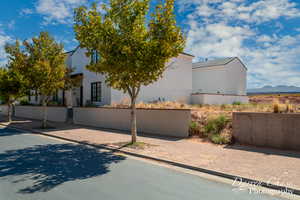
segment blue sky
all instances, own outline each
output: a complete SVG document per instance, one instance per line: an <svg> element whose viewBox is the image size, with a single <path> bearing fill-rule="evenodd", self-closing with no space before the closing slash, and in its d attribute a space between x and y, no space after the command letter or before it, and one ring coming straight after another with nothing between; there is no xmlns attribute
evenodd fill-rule
<svg viewBox="0 0 300 200"><path fill-rule="evenodd" d="M239 56L248 68L248 88L260 87L267 85L291 85L300 86L300 0L176 0L176 13L177 21L184 31L187 37L187 42L185 51L196 56L194 62L207 59ZM17 0L1 1L0 28L0 64L5 63L6 57L4 53L3 47L6 42L11 42L17 39L24 40L38 35L40 31L49 31L56 39L64 44L66 51L71 50L77 45L72 28L72 24L73 8L83 5L91 4L92 0L29 0L23 1Z"/></svg>

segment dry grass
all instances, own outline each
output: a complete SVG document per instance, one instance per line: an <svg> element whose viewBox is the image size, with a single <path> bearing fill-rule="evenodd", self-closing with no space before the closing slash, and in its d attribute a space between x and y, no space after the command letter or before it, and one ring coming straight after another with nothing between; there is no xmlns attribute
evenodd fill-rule
<svg viewBox="0 0 300 200"><path fill-rule="evenodd" d="M279 112L300 112L300 104L296 104L290 103L290 101L286 99L285 103L279 103L283 101L281 101L274 97L270 103L253 103L237 105L230 104L216 105L189 105L184 103L178 102L167 101L161 102L147 103L141 102L136 104L136 108L153 109L190 109L194 111L198 111L206 113L207 112L211 114L226 113L232 114L230 113L235 112L274 112L274 102L278 101L277 102L279 108ZM117 104L115 102L107 107L122 108L130 108L130 101L126 99Z"/></svg>

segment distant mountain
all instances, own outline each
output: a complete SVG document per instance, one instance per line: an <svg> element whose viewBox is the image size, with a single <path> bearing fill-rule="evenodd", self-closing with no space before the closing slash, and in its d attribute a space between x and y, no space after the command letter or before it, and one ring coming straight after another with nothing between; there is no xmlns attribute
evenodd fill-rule
<svg viewBox="0 0 300 200"><path fill-rule="evenodd" d="M253 93L257 94L264 93L300 93L300 87L293 86L279 85L274 87L272 86L268 86L268 85L261 88L251 89L249 89L247 91L247 93Z"/></svg>

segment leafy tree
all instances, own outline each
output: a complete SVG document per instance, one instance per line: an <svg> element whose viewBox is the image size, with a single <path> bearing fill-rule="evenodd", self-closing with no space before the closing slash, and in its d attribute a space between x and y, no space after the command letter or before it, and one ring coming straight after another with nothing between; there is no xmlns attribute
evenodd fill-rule
<svg viewBox="0 0 300 200"><path fill-rule="evenodd" d="M8 107L8 120L10 123L12 119L11 115L12 111L11 112L12 106L16 100L26 95L26 89L24 83L24 77L18 72L14 70L10 67L5 67L7 68L0 68L0 96L3 101L7 103Z"/></svg>
<svg viewBox="0 0 300 200"><path fill-rule="evenodd" d="M150 21L147 18L150 0L110 0L110 6L103 6L105 13L99 11L96 4L93 4L91 8L84 7L80 7L75 10L75 23L74 27L77 40L80 41L80 46L87 49L87 56L90 56L96 50L99 54L100 60L96 63L92 63L87 66L88 70L105 74L106 76L106 83L113 88L120 90L130 95L131 100L131 125L132 143L136 142L137 138L136 121L136 107L135 105L141 86L146 86L158 80L162 75L165 69L165 64L171 58L177 56L184 50L185 40L179 27L176 26L176 22L174 14L174 0L164 0L157 4L155 11L151 14Z"/></svg>
<svg viewBox="0 0 300 200"><path fill-rule="evenodd" d="M10 123L11 119L11 113L12 113L11 109L16 100L26 95L27 90L26 85L26 81L24 76L18 67L24 64L25 56L22 51L18 40L14 45L8 45L10 44L5 45L5 50L8 55L8 63L6 67L0 68L0 96L1 100L7 103L8 107L8 120Z"/></svg>
<svg viewBox="0 0 300 200"><path fill-rule="evenodd" d="M14 45L10 46L11 51L15 50L23 57L24 57L22 65L18 65L16 66L22 73L26 79L26 85L29 90L36 90L42 99L42 104L44 108L44 113L42 127L46 129L47 123L47 105L50 101L51 97L57 90L65 87L66 78L67 76L68 70L65 64L65 55L64 50L62 45L57 43L47 32L41 32L39 36L32 38L32 41L24 41L23 44L24 48L23 52Z"/></svg>

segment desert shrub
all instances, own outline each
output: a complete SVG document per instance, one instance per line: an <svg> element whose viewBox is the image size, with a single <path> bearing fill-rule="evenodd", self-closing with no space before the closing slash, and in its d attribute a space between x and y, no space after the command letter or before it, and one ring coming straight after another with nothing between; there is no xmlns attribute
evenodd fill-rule
<svg viewBox="0 0 300 200"><path fill-rule="evenodd" d="M49 103L48 101L48 106L58 106L60 104L56 101L50 101Z"/></svg>
<svg viewBox="0 0 300 200"><path fill-rule="evenodd" d="M200 133L200 127L198 123L194 121L193 120L190 124L189 128L189 132L190 136L199 135Z"/></svg>
<svg viewBox="0 0 300 200"><path fill-rule="evenodd" d="M207 123L204 127L204 130L207 135L212 134L220 134L221 130L223 130L226 126L229 121L230 123L230 119L224 115L220 115L220 116L213 118L209 119Z"/></svg>
<svg viewBox="0 0 300 200"><path fill-rule="evenodd" d="M231 119L228 117L224 115L219 115L219 116L209 119L208 120L204 126L204 135L212 142L216 144L227 144L231 143L232 139L231 128Z"/></svg>
<svg viewBox="0 0 300 200"><path fill-rule="evenodd" d="M242 105L242 103L238 101L234 102L233 101L232 105Z"/></svg>
<svg viewBox="0 0 300 200"><path fill-rule="evenodd" d="M25 105L23 106L27 105L31 105L31 103L27 100L21 100L20 103L20 105Z"/></svg>
<svg viewBox="0 0 300 200"><path fill-rule="evenodd" d="M273 112L275 113L279 113L280 111L280 104L278 99L275 99L273 102Z"/></svg>
<svg viewBox="0 0 300 200"><path fill-rule="evenodd" d="M226 104L223 104L220 106L221 110L225 110L226 108Z"/></svg>
<svg viewBox="0 0 300 200"><path fill-rule="evenodd" d="M220 134L211 134L209 137L209 138L213 143L218 144L227 144L231 143L232 139L232 135L228 133L223 133L223 132Z"/></svg>

